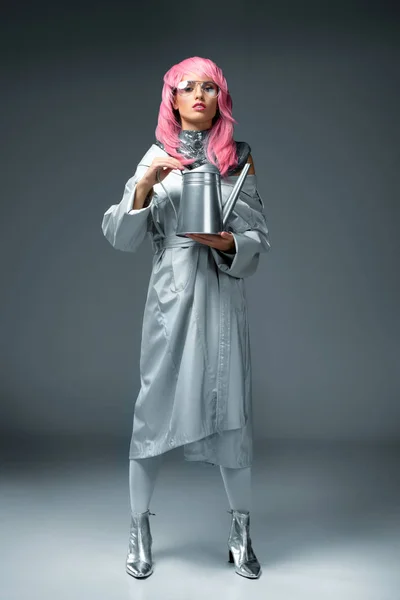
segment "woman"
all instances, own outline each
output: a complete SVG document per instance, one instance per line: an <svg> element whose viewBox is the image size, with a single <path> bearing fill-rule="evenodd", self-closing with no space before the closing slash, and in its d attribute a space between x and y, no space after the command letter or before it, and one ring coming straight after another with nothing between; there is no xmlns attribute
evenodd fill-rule
<svg viewBox="0 0 400 600"><path fill-rule="evenodd" d="M252 439L251 360L244 279L256 271L260 254L269 250L268 231L263 211L264 205L257 191L255 171L248 143L233 141L232 101L221 69L209 59L192 57L174 66L165 74L155 142L141 159L133 176L127 181L121 202L110 207L103 216L102 231L114 248L135 253L148 233L151 238L154 254L143 320L140 363L141 385L134 409L133 428L129 454L130 472L131 527L126 569L133 577L146 577L153 572L149 518L149 506L163 454L172 448L183 446L185 459L219 465L231 510L231 524L228 541L229 561L235 563L235 572L245 577L255 578L261 575L260 565L253 551L249 534L251 490ZM182 170L195 168L209 162L220 170L223 205L227 199L243 166L250 161L251 166L225 231L215 234L176 236L177 214L182 186Z"/></svg>

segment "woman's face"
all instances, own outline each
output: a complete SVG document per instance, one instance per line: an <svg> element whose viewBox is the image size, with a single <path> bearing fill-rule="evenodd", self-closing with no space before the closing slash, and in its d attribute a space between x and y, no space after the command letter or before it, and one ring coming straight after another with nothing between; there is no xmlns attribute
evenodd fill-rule
<svg viewBox="0 0 400 600"><path fill-rule="evenodd" d="M191 92L187 95L182 96L176 91L173 104L174 109L178 110L181 118L181 123L182 129L202 130L212 128L212 118L216 115L218 104L218 98L210 96L207 92L203 91L200 83L195 83ZM181 81L213 81L208 77L200 77L193 73L187 73L182 77ZM201 109L194 106L197 103L202 103L205 107Z"/></svg>

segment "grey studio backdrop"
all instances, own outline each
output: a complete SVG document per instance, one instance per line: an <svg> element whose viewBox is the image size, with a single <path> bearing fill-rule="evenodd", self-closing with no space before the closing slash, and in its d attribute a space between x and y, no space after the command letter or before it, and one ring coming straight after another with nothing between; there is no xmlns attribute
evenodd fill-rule
<svg viewBox="0 0 400 600"><path fill-rule="evenodd" d="M115 251L101 234L101 219L107 207L121 200L125 183L153 141L164 71L181 59L195 55L211 57L224 71L234 101L235 139L250 142L270 232L271 252L261 258L257 274L247 280L253 365L255 441L276 439L398 441L400 432L399 375L399 258L398 135L399 47L398 22L390 4L334 3L213 3L205 20L206 3L190 14L169 5L97 4L93 4L8 7L2 23L2 119L1 306L1 435L4 446L25 452L50 440L55 448L65 439L118 438L127 456L134 402L140 387L139 358L142 319L153 250L147 240L136 254Z"/></svg>

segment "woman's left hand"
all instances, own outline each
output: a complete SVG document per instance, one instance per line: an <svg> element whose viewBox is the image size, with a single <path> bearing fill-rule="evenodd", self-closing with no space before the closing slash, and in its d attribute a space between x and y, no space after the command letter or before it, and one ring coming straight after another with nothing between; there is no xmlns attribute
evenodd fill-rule
<svg viewBox="0 0 400 600"><path fill-rule="evenodd" d="M216 249L225 252L236 252L236 248L233 233L223 231L218 234L187 234L187 236L199 242L215 248Z"/></svg>

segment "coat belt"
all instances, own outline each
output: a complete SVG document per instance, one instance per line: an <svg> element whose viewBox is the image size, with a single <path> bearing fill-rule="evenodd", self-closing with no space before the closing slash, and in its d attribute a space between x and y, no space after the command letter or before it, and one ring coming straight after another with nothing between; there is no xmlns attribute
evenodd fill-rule
<svg viewBox="0 0 400 600"><path fill-rule="evenodd" d="M200 243L190 238L173 235L169 236L166 236L157 240L157 241L152 240L152 245L155 253L164 248L178 247L196 245L200 245Z"/></svg>

